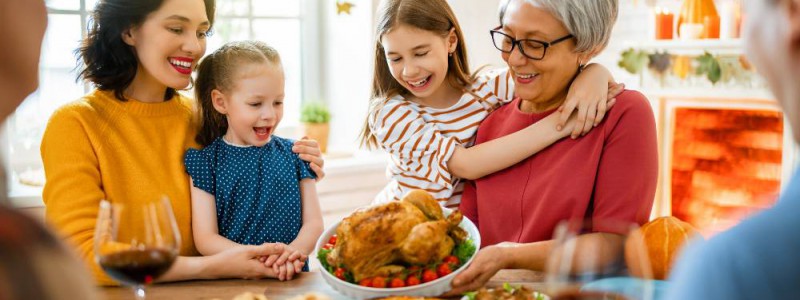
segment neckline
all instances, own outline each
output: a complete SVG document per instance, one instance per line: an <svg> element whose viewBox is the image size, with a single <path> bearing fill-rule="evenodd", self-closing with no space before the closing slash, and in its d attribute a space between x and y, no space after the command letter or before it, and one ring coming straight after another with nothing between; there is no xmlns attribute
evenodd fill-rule
<svg viewBox="0 0 800 300"><path fill-rule="evenodd" d="M227 144L227 145L239 148L250 148L255 146L253 145L244 145L231 142L226 139L225 135L219 138L221 139L223 143Z"/></svg>

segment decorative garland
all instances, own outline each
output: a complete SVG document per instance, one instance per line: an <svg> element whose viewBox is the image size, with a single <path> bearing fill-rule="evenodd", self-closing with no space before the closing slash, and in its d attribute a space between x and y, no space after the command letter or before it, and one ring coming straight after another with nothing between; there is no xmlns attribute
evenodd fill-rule
<svg viewBox="0 0 800 300"><path fill-rule="evenodd" d="M673 75L682 80L687 78L691 74L704 77L713 84L732 81L743 82L750 80L754 70L743 55L713 55L706 50L703 55L694 57L681 55L673 55L667 52L651 52L631 48L623 52L617 65L629 73L642 75L645 67L663 82L664 76Z"/></svg>

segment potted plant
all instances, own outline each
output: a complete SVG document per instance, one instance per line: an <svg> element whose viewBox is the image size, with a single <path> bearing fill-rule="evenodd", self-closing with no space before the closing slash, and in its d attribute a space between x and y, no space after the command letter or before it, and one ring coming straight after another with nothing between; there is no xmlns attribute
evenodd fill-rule
<svg viewBox="0 0 800 300"><path fill-rule="evenodd" d="M302 105L300 120L303 124L304 135L311 139L316 140L319 144L320 148L323 153L326 153L329 130L330 113L328 108L323 102L307 102Z"/></svg>

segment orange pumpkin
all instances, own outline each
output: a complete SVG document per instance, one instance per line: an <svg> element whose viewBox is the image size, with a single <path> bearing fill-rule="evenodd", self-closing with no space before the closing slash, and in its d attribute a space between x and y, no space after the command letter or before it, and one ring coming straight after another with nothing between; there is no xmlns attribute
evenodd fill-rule
<svg viewBox="0 0 800 300"><path fill-rule="evenodd" d="M670 271L674 261L685 242L695 236L699 236L698 231L688 223L682 221L672 216L658 218L647 223L633 232L626 241L625 246L625 257L630 273L634 276L643 278L666 279ZM648 260L652 269L649 270L645 269ZM644 253L636 250L644 248ZM645 254L647 259L642 259Z"/></svg>
<svg viewBox="0 0 800 300"><path fill-rule="evenodd" d="M678 35L680 35L680 28L683 23L692 24L705 24L705 18L708 16L713 18L719 21L719 16L713 0L684 0L682 4L681 10L677 21Z"/></svg>

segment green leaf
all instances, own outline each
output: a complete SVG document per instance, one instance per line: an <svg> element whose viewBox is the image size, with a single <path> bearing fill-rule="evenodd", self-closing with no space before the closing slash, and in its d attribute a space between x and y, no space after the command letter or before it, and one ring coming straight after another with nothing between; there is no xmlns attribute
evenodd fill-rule
<svg viewBox="0 0 800 300"><path fill-rule="evenodd" d="M714 84L721 80L722 74L720 64L718 59L708 52L706 52L701 56L700 56L695 59L698 64L696 71L696 75L704 75Z"/></svg>
<svg viewBox="0 0 800 300"><path fill-rule="evenodd" d="M328 264L327 258L328 254L333 250L331 249L320 249L317 254L317 258L320 262L323 268L332 272L333 267Z"/></svg>
<svg viewBox="0 0 800 300"><path fill-rule="evenodd" d="M538 292L534 292L535 298L535 300L545 300L544 294Z"/></svg>
<svg viewBox="0 0 800 300"><path fill-rule="evenodd" d="M457 257L462 264L467 262L472 256L476 252L476 248L472 239L468 239L462 243L457 245L453 251L453 255Z"/></svg>
<svg viewBox="0 0 800 300"><path fill-rule="evenodd" d="M326 105L320 102L307 102L302 105L300 120L304 123L328 123L330 120L330 114L329 110Z"/></svg>
<svg viewBox="0 0 800 300"><path fill-rule="evenodd" d="M621 54L621 58L619 62L618 61L618 66L624 69L632 74L637 74L642 71L644 67L648 64L649 59L648 55L645 51L637 50L632 48L625 51Z"/></svg>
<svg viewBox="0 0 800 300"><path fill-rule="evenodd" d="M515 289L515 288L510 285L510 284L506 282L504 283L503 284L503 288L506 292L510 293L514 293Z"/></svg>
<svg viewBox="0 0 800 300"><path fill-rule="evenodd" d="M472 292L468 292L464 293L464 296L466 296L468 300L475 300L475 298L477 294L477 292L473 291Z"/></svg>

